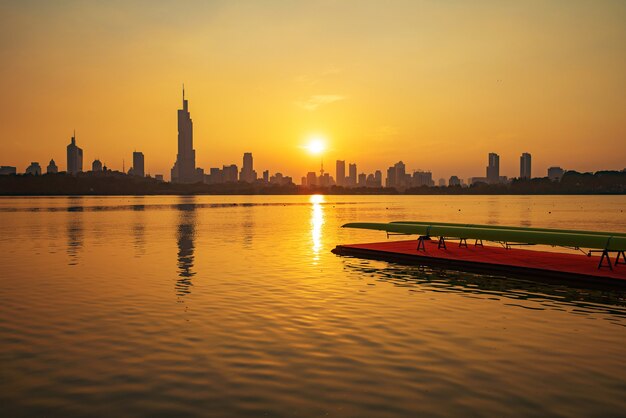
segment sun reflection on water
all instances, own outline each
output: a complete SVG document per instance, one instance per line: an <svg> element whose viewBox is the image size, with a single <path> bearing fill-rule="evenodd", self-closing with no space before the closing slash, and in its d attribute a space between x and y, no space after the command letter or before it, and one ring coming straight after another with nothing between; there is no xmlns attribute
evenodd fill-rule
<svg viewBox="0 0 626 418"><path fill-rule="evenodd" d="M322 227L324 223L324 212L322 203L325 203L324 195L311 195L309 200L312 205L311 218L311 227L312 243L313 261L316 262L319 260L319 255L322 245Z"/></svg>

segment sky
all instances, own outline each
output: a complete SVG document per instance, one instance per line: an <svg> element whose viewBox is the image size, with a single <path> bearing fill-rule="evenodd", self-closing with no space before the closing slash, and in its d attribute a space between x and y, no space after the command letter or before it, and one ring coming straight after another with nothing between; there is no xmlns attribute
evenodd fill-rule
<svg viewBox="0 0 626 418"><path fill-rule="evenodd" d="M74 129L84 153L84 170L97 158L113 169L129 168L134 150L144 152L147 173L169 175L177 153L177 111L180 107L183 82L193 122L197 166L207 169L233 163L241 166L243 152L252 152L257 173L267 169L300 179L308 171L319 170L320 156L310 154L304 146L314 136L326 138L327 148L322 155L326 169L334 175L335 159L357 163L359 173L382 170L402 159L409 170L432 170L434 178L484 176L489 151L500 154L501 175L519 176L519 154L529 151L533 158L533 176L545 176L549 165L580 171L626 168L626 1L465 1L455 0L421 1L206 1L0 1L0 165L14 165L22 172L31 161L39 161L44 168L53 157L62 171L66 168L65 150Z"/></svg>

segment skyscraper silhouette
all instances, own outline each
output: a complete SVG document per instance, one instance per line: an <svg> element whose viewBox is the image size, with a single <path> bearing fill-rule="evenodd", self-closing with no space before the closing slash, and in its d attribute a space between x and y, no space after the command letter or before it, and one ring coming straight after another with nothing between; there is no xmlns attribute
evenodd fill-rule
<svg viewBox="0 0 626 418"><path fill-rule="evenodd" d="M523 179L530 179L531 177L531 155L528 153L523 153L520 158L520 178Z"/></svg>
<svg viewBox="0 0 626 418"><path fill-rule="evenodd" d="M144 155L142 152L135 152L137 151L133 152L133 175L143 177L145 176L145 172Z"/></svg>
<svg viewBox="0 0 626 418"><path fill-rule="evenodd" d="M193 183L199 181L195 164L195 151L193 148L193 125L188 108L188 102L185 98L184 85L183 87L183 108L178 110L178 152L176 161L171 171L171 181L174 183Z"/></svg>
<svg viewBox="0 0 626 418"><path fill-rule="evenodd" d="M489 184L496 184L500 182L499 165L499 155L495 153L489 153L488 158L488 165L486 169L486 179Z"/></svg>
<svg viewBox="0 0 626 418"><path fill-rule="evenodd" d="M82 171L83 161L83 150L76 145L75 132L71 139L71 143L67 147L67 173L74 175Z"/></svg>
<svg viewBox="0 0 626 418"><path fill-rule="evenodd" d="M345 184L345 160L337 160L336 163L336 184L339 186L344 186Z"/></svg>
<svg viewBox="0 0 626 418"><path fill-rule="evenodd" d="M254 171L253 166L253 158L252 153L246 152L243 156L243 164L239 178L242 182L243 181L250 183L256 181L257 175L256 171Z"/></svg>

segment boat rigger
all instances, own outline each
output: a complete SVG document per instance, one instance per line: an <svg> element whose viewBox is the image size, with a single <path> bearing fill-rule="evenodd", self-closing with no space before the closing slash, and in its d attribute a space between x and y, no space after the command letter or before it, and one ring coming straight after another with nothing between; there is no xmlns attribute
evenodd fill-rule
<svg viewBox="0 0 626 418"><path fill-rule="evenodd" d="M539 228L532 228L484 225L443 223L410 221L412 222L397 221L388 223L348 223L342 227L385 231L388 234L399 234L418 235L416 252L426 251L425 243L433 237L438 237L437 249L446 251L446 240L453 239L459 239L459 248L468 248L467 239L474 239L476 247L481 246L483 241L489 241L502 244L507 250L513 245L546 245L588 250L587 255L590 256L595 252L601 253L598 269L606 267L613 271L610 254L616 254L614 265L626 264L626 233L618 233ZM531 254L537 251L527 251Z"/></svg>

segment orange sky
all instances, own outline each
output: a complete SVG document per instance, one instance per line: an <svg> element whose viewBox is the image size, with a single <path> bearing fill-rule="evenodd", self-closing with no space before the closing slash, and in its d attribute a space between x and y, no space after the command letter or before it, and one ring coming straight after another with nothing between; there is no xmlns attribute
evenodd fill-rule
<svg viewBox="0 0 626 418"><path fill-rule="evenodd" d="M336 158L358 163L359 172L386 168L401 158L410 169L431 169L435 178L484 176L488 151L501 155L501 175L518 176L521 152L533 154L533 176L544 176L548 166L557 165L578 171L626 168L626 1L321 1L311 2L255 1L240 2L110 1L25 1L0 3L0 165L16 165L21 172L33 160L45 167L51 157L65 170L65 149L74 128L85 155L84 170L98 157L111 168L121 169L123 158L129 168L133 150L144 151L147 173L168 175L176 156L176 111L181 105L181 85L184 81L194 124L197 165L206 168L241 162L243 151L253 151L256 170L281 171L298 181L304 173L319 169L319 159L300 148L312 133L328 137L329 148L323 156L333 175Z"/></svg>

